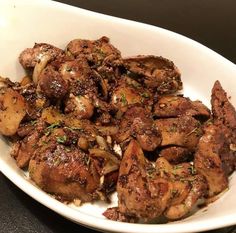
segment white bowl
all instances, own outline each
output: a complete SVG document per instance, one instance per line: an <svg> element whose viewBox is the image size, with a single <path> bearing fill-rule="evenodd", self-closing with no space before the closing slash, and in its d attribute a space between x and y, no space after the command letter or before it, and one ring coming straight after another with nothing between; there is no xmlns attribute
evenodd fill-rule
<svg viewBox="0 0 236 233"><path fill-rule="evenodd" d="M199 99L209 105L211 87L216 79L220 80L223 86L231 97L232 102L236 107L236 66L232 63L211 50L196 42L180 35L157 27L104 15L46 0L35 1L29 0L0 0L0 71L1 76L6 76L18 81L24 73L18 62L18 55L25 47L32 47L35 42L47 42L62 48L72 39L81 38L96 39L103 35L110 37L112 44L119 48L124 56L128 55L147 54L161 55L173 61L181 69L185 95L195 99ZM9 155L9 147L5 140L0 138L0 166L1 172L26 193L44 205L72 221L100 230L114 232L138 232L142 233L149 232L196 232L218 228L236 224L236 204L235 200L236 186L236 175L231 177L229 190L219 200L185 219L167 224L135 224L115 222L106 219L101 215L107 206L101 203L87 204L81 207L69 206L63 204L54 199L31 183L24 172L17 167L14 160ZM113 201L110 206L115 204L115 195Z"/></svg>

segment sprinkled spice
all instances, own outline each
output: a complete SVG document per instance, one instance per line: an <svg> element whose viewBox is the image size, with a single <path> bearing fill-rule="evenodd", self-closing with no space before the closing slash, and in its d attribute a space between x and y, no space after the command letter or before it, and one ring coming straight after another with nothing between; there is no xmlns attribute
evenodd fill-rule
<svg viewBox="0 0 236 233"><path fill-rule="evenodd" d="M61 136L56 137L57 142L62 144L66 142L67 138L67 136L65 135Z"/></svg>

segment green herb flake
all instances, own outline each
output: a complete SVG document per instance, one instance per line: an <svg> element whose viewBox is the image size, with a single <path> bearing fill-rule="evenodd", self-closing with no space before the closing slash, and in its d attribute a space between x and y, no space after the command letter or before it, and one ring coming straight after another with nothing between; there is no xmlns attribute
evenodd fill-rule
<svg viewBox="0 0 236 233"><path fill-rule="evenodd" d="M33 120L29 122L31 123L29 124L33 125L36 125L37 121L38 120Z"/></svg>
<svg viewBox="0 0 236 233"><path fill-rule="evenodd" d="M186 135L187 136L188 136L194 133L197 135L195 136L201 136L202 135L202 131L201 128L195 127L197 128L195 128Z"/></svg>
<svg viewBox="0 0 236 233"><path fill-rule="evenodd" d="M89 166L91 161L90 157L88 156L89 157L85 157L85 162L87 166Z"/></svg>
<svg viewBox="0 0 236 233"><path fill-rule="evenodd" d="M155 176L156 171L155 167L152 166L148 166L146 169L147 174L149 178L153 178L154 174Z"/></svg>
<svg viewBox="0 0 236 233"><path fill-rule="evenodd" d="M35 149L37 148L37 144L36 143L32 145L32 148Z"/></svg>
<svg viewBox="0 0 236 233"><path fill-rule="evenodd" d="M141 97L145 98L149 98L151 96L146 92L142 93L141 92Z"/></svg>
<svg viewBox="0 0 236 233"><path fill-rule="evenodd" d="M121 93L121 101L123 105L127 105L128 102L127 101L126 97L124 93Z"/></svg>
<svg viewBox="0 0 236 233"><path fill-rule="evenodd" d="M82 132L84 130L80 127L73 127L65 126L64 128L69 130L72 131L77 131L77 130Z"/></svg>
<svg viewBox="0 0 236 233"><path fill-rule="evenodd" d="M191 174L194 175L196 174L196 171L193 165L192 165L187 169L189 169Z"/></svg>
<svg viewBox="0 0 236 233"><path fill-rule="evenodd" d="M67 152L71 152L71 148L67 147L65 147L65 149Z"/></svg>
<svg viewBox="0 0 236 233"><path fill-rule="evenodd" d="M176 132L177 132L177 127L174 123L173 125L171 125L168 131L173 133Z"/></svg>
<svg viewBox="0 0 236 233"><path fill-rule="evenodd" d="M62 144L66 142L67 138L67 136L65 135L61 136L56 137L57 142Z"/></svg>
<svg viewBox="0 0 236 233"><path fill-rule="evenodd" d="M61 123L57 122L52 124L46 128L48 130L56 128L60 126L60 124Z"/></svg>
<svg viewBox="0 0 236 233"><path fill-rule="evenodd" d="M177 193L178 195L178 190L174 189L173 190L172 188L171 193L172 198L176 197Z"/></svg>
<svg viewBox="0 0 236 233"><path fill-rule="evenodd" d="M54 123L49 126L45 129L45 133L43 133L47 136L51 134L52 130L60 126L60 124L61 123L58 122Z"/></svg>
<svg viewBox="0 0 236 233"><path fill-rule="evenodd" d="M57 157L53 162L53 166L57 167L61 162L61 161L60 157Z"/></svg>
<svg viewBox="0 0 236 233"><path fill-rule="evenodd" d="M172 168L175 170L182 168L184 167L181 165L176 165Z"/></svg>

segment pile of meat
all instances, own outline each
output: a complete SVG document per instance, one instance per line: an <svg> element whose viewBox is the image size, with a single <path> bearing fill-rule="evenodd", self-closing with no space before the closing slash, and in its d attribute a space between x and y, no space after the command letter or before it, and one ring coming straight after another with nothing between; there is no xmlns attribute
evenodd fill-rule
<svg viewBox="0 0 236 233"><path fill-rule="evenodd" d="M30 178L41 188L62 201L70 202L77 199L82 203L98 200L109 202L109 197L112 192L117 191L118 197L118 206L106 210L104 214L108 219L130 222L148 222L160 216L173 220L185 217L199 201L216 196L228 187L228 176L233 173L236 163L236 113L220 83L216 81L212 90L211 103L212 107L211 112L201 101L193 101L179 93L182 88L180 72L172 62L162 57L152 56L140 56L122 59L120 51L110 44L107 36L96 40L77 39L70 41L65 51L46 43L35 44L33 48L27 48L19 55L19 61L28 74L19 82L13 82L6 78L0 78L0 133L6 136L13 144L11 154L20 168L28 169Z"/></svg>

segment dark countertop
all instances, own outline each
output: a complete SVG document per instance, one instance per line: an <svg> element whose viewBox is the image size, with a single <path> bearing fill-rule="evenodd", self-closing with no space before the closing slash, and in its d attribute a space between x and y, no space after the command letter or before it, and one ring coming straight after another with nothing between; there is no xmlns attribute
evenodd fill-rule
<svg viewBox="0 0 236 233"><path fill-rule="evenodd" d="M66 1L59 1L83 8L115 16L134 20L155 25L177 32L193 39L205 45L219 53L236 64L236 32L235 34L236 22L235 18L236 12L236 0L230 0L219 1L215 0L146 0L70 0ZM53 233L76 232L95 232L67 220L33 200L16 187L0 173L0 232L9 233ZM236 233L236 227L230 227L213 231L210 232L229 233Z"/></svg>

